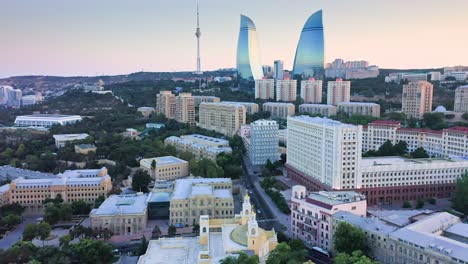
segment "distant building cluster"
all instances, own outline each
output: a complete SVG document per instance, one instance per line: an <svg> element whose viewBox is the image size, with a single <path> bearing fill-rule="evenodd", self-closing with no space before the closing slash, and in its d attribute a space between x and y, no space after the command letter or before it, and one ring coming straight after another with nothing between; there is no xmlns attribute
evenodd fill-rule
<svg viewBox="0 0 468 264"><path fill-rule="evenodd" d="M401 83L402 81L409 82L425 81L429 81L428 77L430 76L430 81L450 82L450 81L454 82L455 81L462 82L468 80L468 66L456 66L452 67L445 67L442 73L438 71L422 73L406 72L399 72L391 73L385 78L385 82L390 82Z"/></svg>
<svg viewBox="0 0 468 264"><path fill-rule="evenodd" d="M14 89L13 87L9 86L0 85L0 107L11 108L19 108L23 106L33 105L43 101L42 93L37 93L33 95L23 95L22 90L18 89Z"/></svg>
<svg viewBox="0 0 468 264"><path fill-rule="evenodd" d="M333 62L326 65L325 74L326 78L336 78L355 79L376 78L379 74L379 68L374 65L370 66L368 61L349 61L345 62L344 60L340 59L335 59Z"/></svg>
<svg viewBox="0 0 468 264"><path fill-rule="evenodd" d="M206 158L215 161L217 156L222 153L228 154L232 153L232 149L229 145L229 141L228 140L210 137L196 134L186 135L178 137L174 136L170 136L164 140L164 144L173 146L180 152L190 152L198 159Z"/></svg>

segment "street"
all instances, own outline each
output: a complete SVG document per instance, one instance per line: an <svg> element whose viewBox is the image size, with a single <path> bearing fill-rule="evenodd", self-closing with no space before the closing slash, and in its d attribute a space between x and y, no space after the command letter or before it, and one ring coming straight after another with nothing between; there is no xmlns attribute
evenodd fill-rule
<svg viewBox="0 0 468 264"><path fill-rule="evenodd" d="M1 239L0 240L0 249L4 249L5 250L9 248L13 245L18 241L22 239L23 232L27 225L31 223L34 223L37 218L37 216L33 217L25 217L23 218L23 222L19 224L16 228L9 232L6 236Z"/></svg>

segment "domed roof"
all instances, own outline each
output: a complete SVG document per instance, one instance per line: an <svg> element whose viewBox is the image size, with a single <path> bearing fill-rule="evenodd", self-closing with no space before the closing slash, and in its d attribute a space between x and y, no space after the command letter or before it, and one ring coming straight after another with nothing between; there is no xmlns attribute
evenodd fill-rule
<svg viewBox="0 0 468 264"><path fill-rule="evenodd" d="M448 111L447 110L444 106L440 105L441 106L437 106L435 110L433 112L443 113Z"/></svg>

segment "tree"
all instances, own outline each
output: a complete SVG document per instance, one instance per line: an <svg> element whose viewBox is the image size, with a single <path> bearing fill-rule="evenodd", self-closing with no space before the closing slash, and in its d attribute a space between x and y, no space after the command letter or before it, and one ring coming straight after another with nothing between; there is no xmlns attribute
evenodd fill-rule
<svg viewBox="0 0 468 264"><path fill-rule="evenodd" d="M79 242L80 243L70 244L70 250L74 260L75 259L77 263L88 263L105 264L109 264L113 262L113 247L108 243L97 240L84 239Z"/></svg>
<svg viewBox="0 0 468 264"><path fill-rule="evenodd" d="M192 233L197 234L199 233L200 226L198 224L194 224L192 229Z"/></svg>
<svg viewBox="0 0 468 264"><path fill-rule="evenodd" d="M168 234L169 236L173 236L176 235L177 230L175 226L174 225L170 225L168 229Z"/></svg>
<svg viewBox="0 0 468 264"><path fill-rule="evenodd" d="M91 210L90 205L83 200L76 200L78 201L73 201L71 204L72 214L75 215L85 215L89 214L90 210Z"/></svg>
<svg viewBox="0 0 468 264"><path fill-rule="evenodd" d="M152 238L155 239L159 239L159 238L161 235L161 231L158 225L155 225L152 232Z"/></svg>
<svg viewBox="0 0 468 264"><path fill-rule="evenodd" d="M464 113L463 112L462 117L464 120L468 120L468 113Z"/></svg>
<svg viewBox="0 0 468 264"><path fill-rule="evenodd" d="M306 261L306 253L304 249L298 249L300 250L295 249L293 250L289 244L285 242L282 242L278 244L274 250L270 252L269 256L266 262L267 264L298 263L302 263Z"/></svg>
<svg viewBox="0 0 468 264"><path fill-rule="evenodd" d="M420 199L418 199L416 205L416 209L419 209L424 207L424 201Z"/></svg>
<svg viewBox="0 0 468 264"><path fill-rule="evenodd" d="M388 140L384 142L385 143L381 145L378 150L378 155L381 156L394 156L396 153L393 145L390 140Z"/></svg>
<svg viewBox="0 0 468 264"><path fill-rule="evenodd" d="M21 223L21 217L17 215L9 214L6 216L1 218L1 223L2 223L9 226L13 226L18 224Z"/></svg>
<svg viewBox="0 0 468 264"><path fill-rule="evenodd" d="M220 263L221 264L257 264L259 263L259 259L257 255L253 255L249 256L243 252L240 252L237 258L232 256L227 257L221 260Z"/></svg>
<svg viewBox="0 0 468 264"><path fill-rule="evenodd" d="M30 241L19 241L16 243L10 248L0 255L0 263L28 263L33 257L37 251L38 250L36 246Z"/></svg>
<svg viewBox="0 0 468 264"><path fill-rule="evenodd" d="M276 166L269 160L271 159L268 159L266 164L265 167L267 169L271 172L273 172L276 168Z"/></svg>
<svg viewBox="0 0 468 264"><path fill-rule="evenodd" d="M144 255L146 253L148 245L148 243L145 236L142 236L140 245L139 246L136 253L138 257L139 256Z"/></svg>
<svg viewBox="0 0 468 264"><path fill-rule="evenodd" d="M66 234L68 235L65 235L59 238L59 245L62 246L68 246L73 239L70 234Z"/></svg>
<svg viewBox="0 0 468 264"><path fill-rule="evenodd" d="M69 231L69 233L72 238L72 239L77 238L81 239L85 238L89 238L93 237L94 232L92 228L88 227L85 227L81 225L80 225Z"/></svg>
<svg viewBox="0 0 468 264"><path fill-rule="evenodd" d="M411 208L412 206L410 202L408 201L404 201L403 204L403 208Z"/></svg>
<svg viewBox="0 0 468 264"><path fill-rule="evenodd" d="M362 264L377 264L378 262L373 261L362 253L362 251L356 250L358 251L353 251L350 255L346 253L339 253L335 258L333 263L336 264L355 264L353 263Z"/></svg>
<svg viewBox="0 0 468 264"><path fill-rule="evenodd" d="M106 199L105 196L101 195L95 200L95 203L94 208L99 208L100 206L105 200Z"/></svg>
<svg viewBox="0 0 468 264"><path fill-rule="evenodd" d="M458 178L456 182L455 192L454 192L452 200L452 205L454 209L464 214L464 215L468 215L468 172L461 176L463 177Z"/></svg>
<svg viewBox="0 0 468 264"><path fill-rule="evenodd" d="M151 181L150 175L147 172L140 169L139 169L134 173L132 181L132 189L137 192L144 192L144 193L148 192L148 186Z"/></svg>
<svg viewBox="0 0 468 264"><path fill-rule="evenodd" d="M429 158L429 156L426 150L422 147L419 147L414 151L410 153L413 158Z"/></svg>
<svg viewBox="0 0 468 264"><path fill-rule="evenodd" d="M156 178L155 172L156 168L156 160L153 159L151 163L151 169L152 177L155 178Z"/></svg>
<svg viewBox="0 0 468 264"><path fill-rule="evenodd" d="M444 120L444 114L442 113L424 113L423 118L423 122L425 126L430 128L431 129L439 130L447 127L447 125Z"/></svg>
<svg viewBox="0 0 468 264"><path fill-rule="evenodd" d="M45 241L50 235L51 231L51 227L48 223L44 222L42 222L36 225L36 237L44 243L44 239Z"/></svg>
<svg viewBox="0 0 468 264"><path fill-rule="evenodd" d="M23 240L26 241L31 241L35 238L36 234L36 225L34 224L28 224L25 228L23 232Z"/></svg>
<svg viewBox="0 0 468 264"><path fill-rule="evenodd" d="M362 230L358 228L353 226L350 224L345 222L341 222L337 227L335 232L334 239L334 243L336 251L343 253L351 254L353 251L360 250L363 252L367 252L367 240L366 236Z"/></svg>
<svg viewBox="0 0 468 264"><path fill-rule="evenodd" d="M395 154L401 155L406 154L408 151L408 145L406 141L400 140L402 141L398 141L398 142L394 147L394 151L397 153Z"/></svg>

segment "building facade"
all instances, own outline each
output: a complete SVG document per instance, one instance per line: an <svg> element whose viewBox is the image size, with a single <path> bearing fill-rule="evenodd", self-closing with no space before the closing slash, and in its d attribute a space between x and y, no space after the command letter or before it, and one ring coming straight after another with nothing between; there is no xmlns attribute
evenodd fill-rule
<svg viewBox="0 0 468 264"><path fill-rule="evenodd" d="M335 80L337 81L329 81L327 84L327 104L330 105L338 105L339 103L346 102L350 102L351 81L343 81L343 80L339 78Z"/></svg>
<svg viewBox="0 0 468 264"><path fill-rule="evenodd" d="M36 127L49 128L55 125L62 125L62 126L79 122L82 120L82 117L78 115L66 115L44 114L35 114L31 115L17 116L15 120L15 126L22 127Z"/></svg>
<svg viewBox="0 0 468 264"><path fill-rule="evenodd" d="M53 137L55 141L55 145L57 149L61 148L66 146L67 142L70 142L84 140L88 138L90 136L86 133L82 133L80 134L59 134L53 135Z"/></svg>
<svg viewBox="0 0 468 264"><path fill-rule="evenodd" d="M306 77L321 77L324 73L324 38L322 16L322 10L319 10L310 16L303 27L297 47L294 62L293 71L293 75L302 75Z"/></svg>
<svg viewBox="0 0 468 264"><path fill-rule="evenodd" d="M405 113L408 118L413 118L422 119L424 114L424 113L431 112L432 110L433 85L431 83L424 81L420 81L416 82L411 82L403 86L402 103L402 112Z"/></svg>
<svg viewBox="0 0 468 264"><path fill-rule="evenodd" d="M241 134L247 154L252 165L265 165L269 159L273 163L279 160L279 126L276 121L270 120L257 120L249 125L246 129L242 129L243 133ZM247 128L249 130L247 133L245 132Z"/></svg>
<svg viewBox="0 0 468 264"><path fill-rule="evenodd" d="M247 114L251 115L259 112L259 106L257 103L247 102L242 102L226 101L222 101L222 103L229 104L239 104L244 106L246 110L246 114Z"/></svg>
<svg viewBox="0 0 468 264"><path fill-rule="evenodd" d="M227 154L232 153L232 149L229 145L229 141L227 140L195 134L177 137L175 136L167 137L164 141L165 144L174 146L178 151L184 151L192 153L198 159L206 158L211 160L216 161L217 156L222 153L226 153Z"/></svg>
<svg viewBox="0 0 468 264"><path fill-rule="evenodd" d="M194 95L196 96L193 96L195 100L195 106L198 107L201 103L205 102L210 103L219 103L221 101L219 97L211 96L200 96Z"/></svg>
<svg viewBox="0 0 468 264"><path fill-rule="evenodd" d="M165 156L156 158L140 159L140 168L148 172L152 178L158 181L162 180L164 181L177 179L189 176L189 165L187 161L171 156ZM133 191L139 191L138 189Z"/></svg>
<svg viewBox="0 0 468 264"><path fill-rule="evenodd" d="M199 221L201 215L207 215L216 218L230 218L234 217L234 204L232 192L232 181L228 178L207 178L203 179L180 179L175 181L174 190L171 196L169 214L169 224L174 225L188 225L190 226Z"/></svg>
<svg viewBox="0 0 468 264"><path fill-rule="evenodd" d="M229 137L233 136L239 131L240 127L246 123L246 110L244 106L239 104L211 103L200 103L199 118L199 127L209 130L213 130Z"/></svg>
<svg viewBox="0 0 468 264"><path fill-rule="evenodd" d="M275 98L275 83L274 79L261 79L259 80L255 80L255 99L268 100L274 100Z"/></svg>
<svg viewBox="0 0 468 264"><path fill-rule="evenodd" d="M263 112L270 112L272 118L278 118L285 119L289 116L294 116L295 112L295 105L291 103L279 103L267 102L269 103L264 103L262 107L263 108Z"/></svg>
<svg viewBox="0 0 468 264"><path fill-rule="evenodd" d="M183 123L187 123L192 126L196 125L195 124L195 100L192 95L191 93L179 93L175 100L175 106L176 104L175 113L175 120L178 122Z"/></svg>
<svg viewBox="0 0 468 264"><path fill-rule="evenodd" d="M156 114L161 114L165 116L166 118L171 119L175 118L176 106L175 95L170 91L160 91L160 92L156 97L156 106L155 110Z"/></svg>
<svg viewBox="0 0 468 264"><path fill-rule="evenodd" d="M297 94L297 82L298 81L294 80L284 79L286 80L276 80L276 101L289 102L293 102L296 100Z"/></svg>
<svg viewBox="0 0 468 264"><path fill-rule="evenodd" d="M250 80L257 80L263 78L263 72L260 57L258 38L255 25L253 21L248 17L244 15L241 15L240 20L240 27L237 50L237 68L238 74L241 79Z"/></svg>
<svg viewBox="0 0 468 264"><path fill-rule="evenodd" d="M323 191L307 194L306 187L298 185L292 187L292 194L290 206L291 208L291 230L293 238L302 240L308 248L316 246L331 251L333 242L331 233L332 219L333 214L340 211L346 211L359 216L367 216L367 204L364 196L358 193L351 191L333 191L329 192Z"/></svg>
<svg viewBox="0 0 468 264"><path fill-rule="evenodd" d="M454 111L457 112L461 112L465 113L468 112L468 84L467 86L463 86L459 87L455 90L454 107Z"/></svg>
<svg viewBox="0 0 468 264"><path fill-rule="evenodd" d="M90 218L91 228L95 230L104 230L106 229L112 231L114 235L132 235L141 234L146 230L147 222L147 203L148 195L141 193L134 194L112 195L107 198L98 208L94 209L90 212Z"/></svg>
<svg viewBox="0 0 468 264"><path fill-rule="evenodd" d="M338 104L338 112L342 112L347 114L350 115L354 114L367 115L375 117L380 117L380 105L375 103L357 102L343 102Z"/></svg>
<svg viewBox="0 0 468 264"><path fill-rule="evenodd" d="M276 80L283 80L284 76L284 64L282 60L275 60L274 63L274 72L273 78Z"/></svg>
<svg viewBox="0 0 468 264"><path fill-rule="evenodd" d="M300 105L299 106L299 113L317 114L322 116L327 117L333 116L337 114L337 107L332 105L318 104L302 104Z"/></svg>
<svg viewBox="0 0 468 264"><path fill-rule="evenodd" d="M322 93L323 81L321 80L317 80L314 78L310 78L307 80L302 80L301 83L301 91L300 95L304 103L321 104L322 102Z"/></svg>

